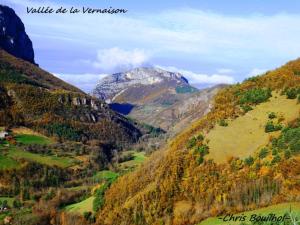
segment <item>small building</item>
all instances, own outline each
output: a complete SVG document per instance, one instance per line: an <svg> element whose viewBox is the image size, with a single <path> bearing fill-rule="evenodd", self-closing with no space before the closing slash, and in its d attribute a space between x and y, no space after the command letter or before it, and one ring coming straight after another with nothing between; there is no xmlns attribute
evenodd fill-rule
<svg viewBox="0 0 300 225"><path fill-rule="evenodd" d="M1 131L0 134L0 139L4 139L7 135L8 137L8 132L4 131Z"/></svg>

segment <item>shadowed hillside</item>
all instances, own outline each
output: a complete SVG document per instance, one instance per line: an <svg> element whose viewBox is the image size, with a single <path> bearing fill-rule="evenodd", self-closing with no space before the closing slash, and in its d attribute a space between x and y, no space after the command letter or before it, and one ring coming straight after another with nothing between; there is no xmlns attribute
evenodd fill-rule
<svg viewBox="0 0 300 225"><path fill-rule="evenodd" d="M0 118L0 126L26 126L32 128L50 136L54 136L59 139L65 140L84 141L92 139L96 139L119 145L137 141L141 133L132 123L122 116L114 112L103 102L87 95L80 90L32 64L16 58L0 49L0 88L1 94L0 99L1 103Z"/></svg>

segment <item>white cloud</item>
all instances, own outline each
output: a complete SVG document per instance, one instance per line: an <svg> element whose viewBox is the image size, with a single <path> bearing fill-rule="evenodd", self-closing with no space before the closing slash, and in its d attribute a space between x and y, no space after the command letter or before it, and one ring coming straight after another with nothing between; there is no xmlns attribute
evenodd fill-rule
<svg viewBox="0 0 300 225"><path fill-rule="evenodd" d="M226 68L221 68L216 70L218 71L217 72L221 74L230 74L234 73L234 70Z"/></svg>
<svg viewBox="0 0 300 225"><path fill-rule="evenodd" d="M97 68L99 68L106 71L111 71L117 69L123 70L141 66L142 65L148 61L150 57L144 50L140 49L135 49L127 51L123 49L117 48L119 47L113 47L115 48L105 49L99 50L97 54L97 60L92 64Z"/></svg>
<svg viewBox="0 0 300 225"><path fill-rule="evenodd" d="M207 65L210 71L214 68L231 68L235 73L217 71L215 75L226 74L233 74L237 80L243 78L245 73L240 71L248 71L252 68L269 68L276 67L291 59L299 57L300 47L299 42L300 30L299 26L300 20L300 15L283 13L267 15L227 15L188 8L180 8L139 14L136 10L124 15L36 15L26 14L26 6L48 5L56 7L58 6L48 1L18 0L3 0L11 4L18 5L17 12L21 17L26 26L29 35L32 39L38 56L37 62L43 65L43 60L48 59L50 53L60 55L47 65L49 70L54 70L58 67L65 67L71 65L68 69L71 73L83 67L80 63L74 65L74 58L78 57L95 62L94 55L98 49L103 49L106 57L99 55L94 65L98 68L96 72L101 73L114 67L124 67L137 66L146 62L158 64L174 65L180 67L201 69L201 65ZM91 65L91 69L86 72L95 73L95 68ZM114 53L115 59L110 51L118 46ZM106 3L99 3L99 7L103 7Z"/></svg>
<svg viewBox="0 0 300 225"><path fill-rule="evenodd" d="M251 77L264 74L264 73L268 71L265 69L264 69L255 68L251 70L247 76L247 77Z"/></svg>
<svg viewBox="0 0 300 225"><path fill-rule="evenodd" d="M53 73L54 75L63 80L79 88L88 93L92 93L91 92L95 86L95 85L99 80L108 75L109 74L61 74Z"/></svg>
<svg viewBox="0 0 300 225"><path fill-rule="evenodd" d="M172 72L177 72L181 74L189 80L189 83L195 86L201 87L204 84L214 84L212 85L219 84L231 84L235 82L235 79L232 77L227 75L219 74L214 74L208 75L210 74L197 73L187 70L181 69L175 68L177 67L167 66L161 66L157 65L156 67Z"/></svg>

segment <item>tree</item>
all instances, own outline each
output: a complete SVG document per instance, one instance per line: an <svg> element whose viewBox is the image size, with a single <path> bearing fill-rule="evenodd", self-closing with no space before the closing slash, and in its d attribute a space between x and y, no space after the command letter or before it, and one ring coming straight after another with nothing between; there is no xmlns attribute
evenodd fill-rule
<svg viewBox="0 0 300 225"><path fill-rule="evenodd" d="M2 203L2 207L5 208L9 207L8 206L8 204L7 200L4 200Z"/></svg>
<svg viewBox="0 0 300 225"><path fill-rule="evenodd" d="M18 199L15 199L13 202L13 207L18 209L21 208L22 204Z"/></svg>

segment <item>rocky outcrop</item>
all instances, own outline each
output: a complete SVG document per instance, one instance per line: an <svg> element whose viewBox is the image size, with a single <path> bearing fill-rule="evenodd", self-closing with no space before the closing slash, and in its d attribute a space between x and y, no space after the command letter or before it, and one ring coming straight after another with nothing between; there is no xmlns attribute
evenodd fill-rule
<svg viewBox="0 0 300 225"><path fill-rule="evenodd" d="M16 14L13 9L3 5L0 5L0 48L4 49L4 50L18 58L25 60L31 63L35 63L34 58L34 52L31 40L26 33L24 25L21 20Z"/></svg>

